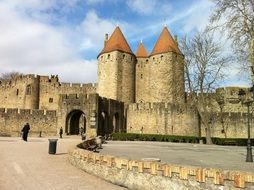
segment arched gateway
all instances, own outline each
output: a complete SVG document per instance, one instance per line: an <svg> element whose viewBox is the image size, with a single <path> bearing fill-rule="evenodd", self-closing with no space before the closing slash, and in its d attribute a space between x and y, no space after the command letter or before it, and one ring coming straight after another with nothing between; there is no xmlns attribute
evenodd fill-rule
<svg viewBox="0 0 254 190"><path fill-rule="evenodd" d="M114 132L120 132L125 131L124 118L124 104L121 102L113 100L100 97L96 94L74 94L64 95L64 94L60 96L60 106L58 118L58 131L61 127L65 128L65 134L70 135L76 135L80 134L80 129L84 130L87 138L94 137L98 135L104 136L110 134Z"/></svg>
<svg viewBox="0 0 254 190"><path fill-rule="evenodd" d="M80 110L73 110L67 115L66 120L65 130L66 134L73 135L77 135L81 133L81 129L85 134L86 130L86 118L84 112Z"/></svg>

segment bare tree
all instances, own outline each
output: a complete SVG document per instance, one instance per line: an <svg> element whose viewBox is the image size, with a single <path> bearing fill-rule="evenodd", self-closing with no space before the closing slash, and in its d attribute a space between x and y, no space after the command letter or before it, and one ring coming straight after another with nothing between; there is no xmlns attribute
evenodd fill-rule
<svg viewBox="0 0 254 190"><path fill-rule="evenodd" d="M232 40L232 45L235 52L239 61L243 64L243 68L246 69L252 68L252 76L254 73L254 68L253 70L254 62L254 21L254 0L212 0L216 4L214 13L212 15L210 20L213 25L208 28L213 29L220 29L227 34L228 38Z"/></svg>
<svg viewBox="0 0 254 190"><path fill-rule="evenodd" d="M225 73L222 72L230 58L222 56L222 49L218 43L214 42L213 35L204 32L195 35L192 39L188 40L186 37L182 39L180 43L182 52L185 56L185 70L186 84L186 88L190 95L189 97L191 105L195 106L201 118L202 123L205 128L206 132L206 138L207 144L212 144L211 135L211 130L210 126L213 114L211 96L220 81L225 78Z"/></svg>
<svg viewBox="0 0 254 190"><path fill-rule="evenodd" d="M22 73L14 71L6 73L2 73L0 77L0 81L5 81L15 79L19 76L24 75Z"/></svg>

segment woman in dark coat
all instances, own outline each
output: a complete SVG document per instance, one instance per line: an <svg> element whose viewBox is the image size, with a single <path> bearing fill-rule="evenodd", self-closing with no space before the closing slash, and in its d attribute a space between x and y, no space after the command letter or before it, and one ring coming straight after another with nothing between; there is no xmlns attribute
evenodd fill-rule
<svg viewBox="0 0 254 190"><path fill-rule="evenodd" d="M23 128L22 131L23 132L22 137L24 141L27 141L28 134L30 129L29 123L26 123Z"/></svg>

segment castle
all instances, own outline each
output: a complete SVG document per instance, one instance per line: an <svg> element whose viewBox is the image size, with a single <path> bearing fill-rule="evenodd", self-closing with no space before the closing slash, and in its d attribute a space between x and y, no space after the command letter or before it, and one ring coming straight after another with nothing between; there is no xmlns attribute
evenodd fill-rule
<svg viewBox="0 0 254 190"><path fill-rule="evenodd" d="M120 28L116 27L110 38L106 35L104 47L98 56L98 84L79 84L61 83L57 76L46 76L24 75L8 81L1 81L0 86L0 135L19 135L22 125L26 122L31 123L31 135L56 135L60 127L64 128L65 134L78 134L80 127L84 128L85 132L88 137L99 135L106 135L115 132L142 133L194 136L205 136L205 130L196 111L187 104L184 82L184 56L178 46L177 40L172 37L168 29L164 27L151 53L147 52L142 41L139 45L136 54L133 53ZM211 124L213 137L247 137L245 121L246 117L246 111L239 102L237 95L239 88L235 87L218 89L217 93L224 93L223 108L215 101L214 105L216 111Z"/></svg>

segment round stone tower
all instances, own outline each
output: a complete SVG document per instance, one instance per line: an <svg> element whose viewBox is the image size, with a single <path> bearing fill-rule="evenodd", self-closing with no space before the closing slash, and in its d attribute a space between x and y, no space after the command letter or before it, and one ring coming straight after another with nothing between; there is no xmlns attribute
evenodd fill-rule
<svg viewBox="0 0 254 190"><path fill-rule="evenodd" d="M136 54L137 61L136 68L136 102L149 102L150 100L150 90L149 86L150 82L150 71L149 56L146 49L145 48L144 44L141 42L138 47Z"/></svg>
<svg viewBox="0 0 254 190"><path fill-rule="evenodd" d="M184 94L185 90L184 85L184 57L180 50L176 41L172 37L167 27L164 27L156 43L150 56L150 96L151 102L164 102L179 103L184 101Z"/></svg>
<svg viewBox="0 0 254 190"><path fill-rule="evenodd" d="M135 100L135 66L136 60L135 56L132 52L124 36L119 27L116 28L109 39L107 39L107 34L106 37L104 47L100 54L98 56L98 83L97 92L100 96L117 100L127 103L133 103Z"/></svg>

